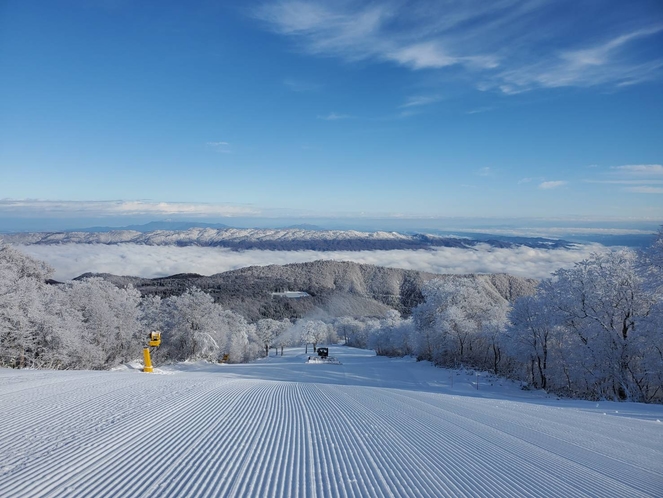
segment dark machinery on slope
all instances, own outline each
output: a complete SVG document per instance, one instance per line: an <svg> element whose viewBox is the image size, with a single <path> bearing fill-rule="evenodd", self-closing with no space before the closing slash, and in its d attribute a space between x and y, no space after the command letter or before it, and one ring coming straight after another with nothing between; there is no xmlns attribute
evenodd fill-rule
<svg viewBox="0 0 663 498"><path fill-rule="evenodd" d="M307 362L307 363L326 364L332 364L339 365L342 363L338 359L329 356L329 349L326 347L317 348L317 356L309 356Z"/></svg>

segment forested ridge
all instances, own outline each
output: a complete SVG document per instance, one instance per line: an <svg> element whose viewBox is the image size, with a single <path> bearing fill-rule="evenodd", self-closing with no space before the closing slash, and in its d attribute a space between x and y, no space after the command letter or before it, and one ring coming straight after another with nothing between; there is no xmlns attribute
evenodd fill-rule
<svg viewBox="0 0 663 498"><path fill-rule="evenodd" d="M663 236L661 232L652 247L643 252L621 250L593 256L540 282L504 275L438 275L343 262L323 261L290 265L245 268L208 277L186 274L154 279L87 274L67 283L52 283L52 269L6 245L0 246L0 363L5 366L43 368L107 368L139 358L148 331L162 330L163 342L157 361L200 359L215 361L227 354L233 362L249 361L285 346L309 344L332 344L341 339L351 346L368 347L383 355L413 355L441 366L477 368L524 381L527 386L567 396L660 402L663 398ZM284 290L306 291L311 296L296 300L272 296L272 292Z"/></svg>
<svg viewBox="0 0 663 498"><path fill-rule="evenodd" d="M348 262L322 260L305 263L248 267L209 276L182 274L153 279L89 273L79 276L76 281L96 276L122 287L132 285L144 295L154 295L164 298L180 295L193 287L203 290L214 298L216 303L238 312L251 321L262 318L285 319L297 319L312 313L333 316L361 316L378 317L393 308L406 317L411 315L413 308L423 302L422 288L426 282L432 279L458 279L471 278L484 281L504 298L511 301L523 295L532 294L538 281L504 274L476 275L444 275ZM309 298L298 300L272 297L272 293L285 290L304 291L310 294Z"/></svg>

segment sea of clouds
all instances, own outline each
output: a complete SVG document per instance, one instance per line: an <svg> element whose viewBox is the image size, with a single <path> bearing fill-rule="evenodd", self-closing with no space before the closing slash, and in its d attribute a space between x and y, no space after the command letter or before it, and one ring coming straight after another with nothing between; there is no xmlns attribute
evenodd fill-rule
<svg viewBox="0 0 663 498"><path fill-rule="evenodd" d="M348 251L278 251L256 250L235 251L223 248L199 247L150 246L133 244L105 245L96 244L68 244L62 245L29 245L16 247L23 252L48 263L55 269L54 279L62 281L69 280L86 272L105 273L152 278L182 273L194 273L209 275L248 266L278 265L319 260L337 260L438 273L508 273L519 276L537 278L547 278L554 271L562 267L567 268L597 252L609 251L606 247L598 244L580 245L570 249L535 249L527 247L499 248L482 245L472 248L439 248L424 250Z"/></svg>

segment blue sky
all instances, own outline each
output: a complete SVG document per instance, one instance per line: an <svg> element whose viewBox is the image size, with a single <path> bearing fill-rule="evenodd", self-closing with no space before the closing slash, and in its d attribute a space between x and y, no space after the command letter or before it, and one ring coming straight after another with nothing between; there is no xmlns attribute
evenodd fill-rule
<svg viewBox="0 0 663 498"><path fill-rule="evenodd" d="M386 218L501 218L663 220L663 5L659 0L625 1L477 0L389 2L319 1L250 2L89 0L7 1L0 4L0 219L131 219L194 218L231 222L226 217L259 218L381 217Z"/></svg>

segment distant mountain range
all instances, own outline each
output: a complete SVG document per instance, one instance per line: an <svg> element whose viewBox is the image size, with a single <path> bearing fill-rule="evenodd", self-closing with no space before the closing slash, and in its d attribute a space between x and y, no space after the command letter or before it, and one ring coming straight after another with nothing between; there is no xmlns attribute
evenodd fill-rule
<svg viewBox="0 0 663 498"><path fill-rule="evenodd" d="M409 315L414 307L423 301L422 288L425 282L434 278L471 280L484 292L503 298L511 302L521 296L534 293L538 281L504 274L476 275L444 275L348 262L328 261L316 261L305 263L248 267L204 277L196 274L181 274L168 277L150 279L103 274L86 273L77 278L101 277L119 286L133 285L144 295L159 295L163 298L184 293L189 288L196 287L210 294L222 306L242 314L251 321L263 318L297 318L319 314L330 316L383 316L391 309L395 309L405 316ZM271 294L286 290L307 292L310 297L291 299Z"/></svg>
<svg viewBox="0 0 663 498"><path fill-rule="evenodd" d="M437 247L448 247L467 248L482 244L503 248L522 246L551 249L573 247L573 243L562 240L520 237L493 237L482 235L475 238L416 233L408 234L381 231L373 232L364 232L352 230L326 230L306 228L266 229L245 229L224 227L188 227L190 223L182 223L180 229L173 229L170 222L168 230L156 229L163 221L140 226L141 230L126 229L109 231L92 229L82 231L46 232L2 234L0 239L11 244L31 245L68 244L122 244L129 243L158 246L185 246L222 247L237 250L255 249L289 251L301 250L332 251L394 250L399 249L423 249Z"/></svg>

